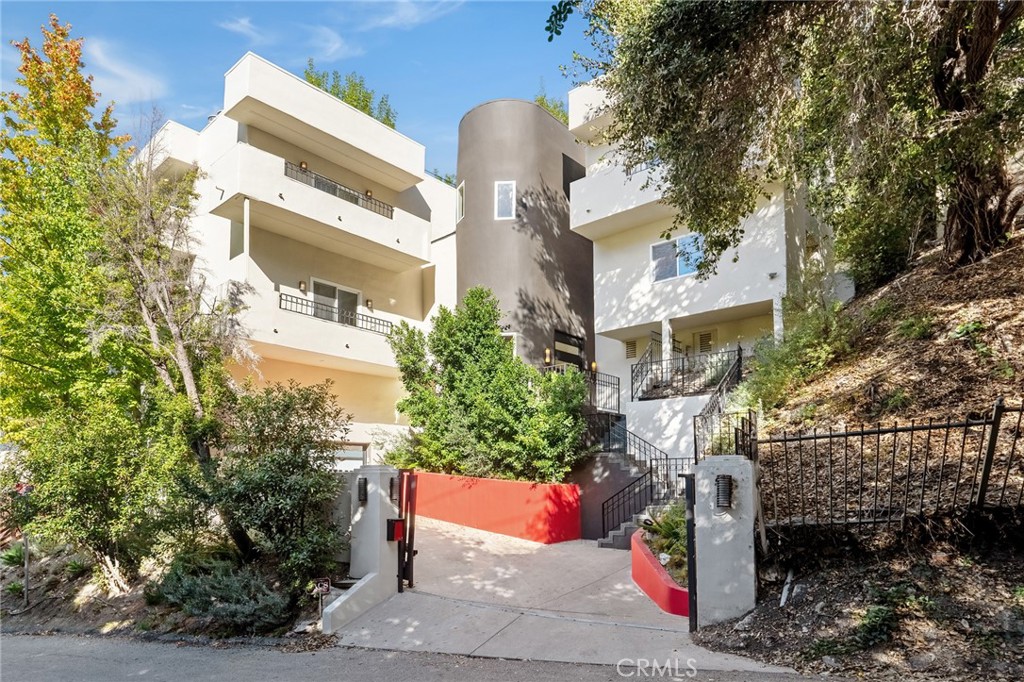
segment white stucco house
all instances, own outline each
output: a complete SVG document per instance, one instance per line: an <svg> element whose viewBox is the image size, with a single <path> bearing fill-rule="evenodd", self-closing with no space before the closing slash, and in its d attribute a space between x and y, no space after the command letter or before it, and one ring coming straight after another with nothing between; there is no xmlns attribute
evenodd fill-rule
<svg viewBox="0 0 1024 682"><path fill-rule="evenodd" d="M798 283L808 261L827 257L821 228L792 193L779 186L767 186L767 195L743 221L743 239L734 252L738 259L723 257L714 276L702 281L696 278L692 260L702 247L699 236L680 229L668 242L659 236L673 224L674 209L661 202L656 166L628 170L602 136L614 114L602 89L590 82L569 92L569 128L586 147L586 176L571 184L571 230L592 240L594 253L594 326L597 361L602 371L622 377L622 406L631 430L666 452L682 456L692 452L692 419L708 401L709 383L685 380L693 370L711 378L727 357L722 353L749 352L760 337L783 334L782 300Z"/></svg>
<svg viewBox="0 0 1024 682"><path fill-rule="evenodd" d="M223 108L199 131L171 121L163 125L151 144L159 145L159 173L177 173L195 164L202 172L194 227L196 265L203 270L214 293L230 280L246 282L254 288L243 321L259 363L251 367L234 366L236 378L252 377L257 383L294 379L305 384L333 378L338 401L353 415L350 433L337 452L347 468L378 459L372 445L381 433L406 429L395 407L402 390L397 366L385 336L400 320L423 328L438 305L455 305L455 229L456 189L425 172L425 147L257 55L248 52L225 75Z"/></svg>

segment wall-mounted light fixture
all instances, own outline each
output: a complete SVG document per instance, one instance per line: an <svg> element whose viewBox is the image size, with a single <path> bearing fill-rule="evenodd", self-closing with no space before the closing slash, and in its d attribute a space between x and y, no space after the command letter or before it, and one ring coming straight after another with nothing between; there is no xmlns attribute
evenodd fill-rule
<svg viewBox="0 0 1024 682"><path fill-rule="evenodd" d="M393 501L398 501L399 497L400 484L398 479L392 476L389 480L389 498Z"/></svg>
<svg viewBox="0 0 1024 682"><path fill-rule="evenodd" d="M591 364L591 371L595 373L597 372L597 365L596 361L592 361Z"/></svg>
<svg viewBox="0 0 1024 682"><path fill-rule="evenodd" d="M279 195L278 195L281 200L284 200L284 196L283 193L279 193Z"/></svg>
<svg viewBox="0 0 1024 682"><path fill-rule="evenodd" d="M365 193L365 196L368 198L372 198L373 195L372 190L368 189L367 189Z"/></svg>
<svg viewBox="0 0 1024 682"><path fill-rule="evenodd" d="M365 307L372 312L374 309L374 304L373 299L366 299L365 302Z"/></svg>
<svg viewBox="0 0 1024 682"><path fill-rule="evenodd" d="M368 502L368 481L366 477L359 477L357 480L357 498L359 502Z"/></svg>
<svg viewBox="0 0 1024 682"><path fill-rule="evenodd" d="M306 293L307 291L307 285L305 280L300 280L298 283L298 288L301 293Z"/></svg>
<svg viewBox="0 0 1024 682"><path fill-rule="evenodd" d="M733 481L733 476L726 474L722 474L715 477L715 505L717 509L727 509L732 507Z"/></svg>
<svg viewBox="0 0 1024 682"><path fill-rule="evenodd" d="M778 274L777 272L772 272L768 273L768 277L771 281L777 278Z"/></svg>
<svg viewBox="0 0 1024 682"><path fill-rule="evenodd" d="M303 161L300 161L299 165L300 169L304 171L308 170L308 166L307 162Z"/></svg>
<svg viewBox="0 0 1024 682"><path fill-rule="evenodd" d="M544 350L544 361L545 365L551 364L551 349L546 347Z"/></svg>

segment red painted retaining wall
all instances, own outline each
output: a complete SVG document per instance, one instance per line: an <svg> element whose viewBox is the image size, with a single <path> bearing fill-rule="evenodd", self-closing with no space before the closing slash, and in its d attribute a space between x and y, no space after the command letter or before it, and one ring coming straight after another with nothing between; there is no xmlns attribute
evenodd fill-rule
<svg viewBox="0 0 1024 682"><path fill-rule="evenodd" d="M689 616L689 591L679 586L660 563L650 550L643 538L644 531L640 529L631 536L631 554L632 576L634 583L665 612L681 616Z"/></svg>
<svg viewBox="0 0 1024 682"><path fill-rule="evenodd" d="M455 476L443 474L417 472L416 515L422 516L547 544L581 539L580 494L579 486L572 484L548 484Z"/></svg>

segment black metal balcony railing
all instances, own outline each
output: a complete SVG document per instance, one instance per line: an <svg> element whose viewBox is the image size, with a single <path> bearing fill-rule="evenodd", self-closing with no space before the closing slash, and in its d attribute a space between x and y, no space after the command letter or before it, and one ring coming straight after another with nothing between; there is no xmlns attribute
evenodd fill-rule
<svg viewBox="0 0 1024 682"><path fill-rule="evenodd" d="M568 371L578 371L582 372L588 387L587 405L598 411L616 413L620 412L620 395L619 378L616 376L589 370L581 370L574 365L561 363L559 364L542 367L540 371L564 373Z"/></svg>
<svg viewBox="0 0 1024 682"><path fill-rule="evenodd" d="M738 356L738 351L726 351L690 357L682 356L662 361L658 360L648 361L633 366L632 371L633 382L631 394L634 400L645 400L699 394L712 391L726 374Z"/></svg>
<svg viewBox="0 0 1024 682"><path fill-rule="evenodd" d="M389 204L357 191L319 174L287 161L285 161L285 177L298 181L383 216L389 219L393 219L394 208Z"/></svg>
<svg viewBox="0 0 1024 682"><path fill-rule="evenodd" d="M279 305L281 309L346 325L383 335L389 335L393 323L370 316L341 309L336 306L332 306L289 294L281 293Z"/></svg>

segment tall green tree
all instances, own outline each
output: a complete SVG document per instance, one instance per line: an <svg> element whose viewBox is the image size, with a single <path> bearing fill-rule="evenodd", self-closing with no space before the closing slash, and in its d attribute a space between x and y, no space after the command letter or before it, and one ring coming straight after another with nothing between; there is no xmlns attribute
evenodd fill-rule
<svg viewBox="0 0 1024 682"><path fill-rule="evenodd" d="M536 103L547 111L564 125L568 125L568 113L566 105L563 100L553 97L548 97L542 80L540 88L534 99Z"/></svg>
<svg viewBox="0 0 1024 682"><path fill-rule="evenodd" d="M561 32L570 13L581 10L597 55L579 62L592 77L600 75L614 105L615 121L608 133L631 165L657 159L664 169L663 188L667 201L679 209L677 223L704 235L706 251L699 271L706 276L741 237L740 218L752 210L767 181L780 181L795 190L806 181L812 208L834 228L838 256L847 260L860 284L874 285L891 277L906 265L921 237L943 222L946 257L953 266L975 262L1000 246L1021 215L1024 191L1008 163L1024 142L1024 86L1019 75L1024 71L1024 2L1017 0L947 2L940 0L900 3L825 2L759 3L617 0L560 0L548 20L549 39Z"/></svg>
<svg viewBox="0 0 1024 682"><path fill-rule="evenodd" d="M585 425L581 410L587 390L581 372L541 373L516 357L498 325L500 314L497 299L484 287L471 288L455 311L442 307L433 320L432 330L427 335L403 322L395 328L389 338L408 395L397 406L417 432L409 448L393 453L397 464L441 472L490 477L559 482L586 453L581 441Z"/></svg>
<svg viewBox="0 0 1024 682"><path fill-rule="evenodd" d="M392 128L396 126L397 112L391 107L388 94L383 94L377 97L376 91L367 87L364 77L354 72L342 75L336 69L332 72L317 70L313 58L309 58L303 75L305 80L346 103Z"/></svg>

